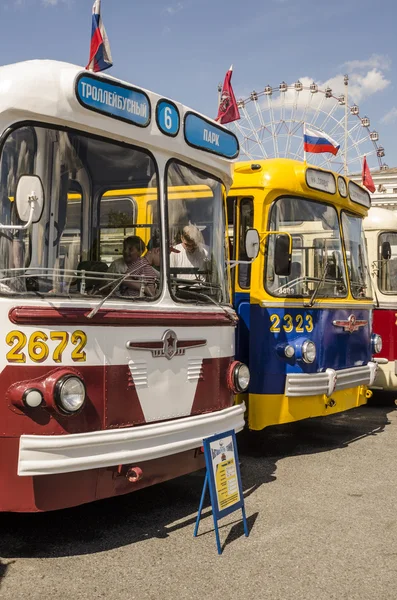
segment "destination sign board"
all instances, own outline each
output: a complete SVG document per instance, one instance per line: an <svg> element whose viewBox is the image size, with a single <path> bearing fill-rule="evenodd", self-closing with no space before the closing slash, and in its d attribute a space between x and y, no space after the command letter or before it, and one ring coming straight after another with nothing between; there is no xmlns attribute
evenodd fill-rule
<svg viewBox="0 0 397 600"><path fill-rule="evenodd" d="M336 184L334 175L330 172L328 172L311 168L306 169L306 180L308 187L322 191L332 194L335 194L336 190Z"/></svg>
<svg viewBox="0 0 397 600"><path fill-rule="evenodd" d="M138 126L145 127L150 123L151 114L149 97L140 90L107 79L94 76L90 74L83 74L79 76L76 85L76 96L81 105L88 109Z"/></svg>
<svg viewBox="0 0 397 600"><path fill-rule="evenodd" d="M193 113L187 113L185 117L184 128L185 141L191 146L197 148L231 159L236 158L239 152L239 145L236 136L232 133L220 127L214 123L200 116Z"/></svg>
<svg viewBox="0 0 397 600"><path fill-rule="evenodd" d="M354 202L363 206L370 209L371 203L370 194L354 182L350 181L349 184L349 193L350 199Z"/></svg>

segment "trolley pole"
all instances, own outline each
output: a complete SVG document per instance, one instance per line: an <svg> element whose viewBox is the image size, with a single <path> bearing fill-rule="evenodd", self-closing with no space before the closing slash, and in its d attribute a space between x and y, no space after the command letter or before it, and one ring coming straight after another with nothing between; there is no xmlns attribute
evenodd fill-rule
<svg viewBox="0 0 397 600"><path fill-rule="evenodd" d="M347 162L347 158L348 136L348 113L349 109L348 104L348 85L349 79L348 75L344 75L345 97L345 129L344 152L344 174L346 177L348 173Z"/></svg>

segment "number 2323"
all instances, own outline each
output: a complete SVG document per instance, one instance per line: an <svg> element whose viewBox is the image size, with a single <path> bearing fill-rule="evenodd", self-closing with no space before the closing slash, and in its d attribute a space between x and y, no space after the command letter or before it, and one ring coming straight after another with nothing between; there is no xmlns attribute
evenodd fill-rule
<svg viewBox="0 0 397 600"><path fill-rule="evenodd" d="M295 323L293 318L290 314L285 314L282 319L279 315L275 314L270 315L270 320L272 324L270 328L270 332L276 333L281 331L281 327L287 333L291 332L295 329L296 333L312 332L314 327L313 322L312 316L308 314L304 316L299 314L295 316ZM282 325L279 324L282 322Z"/></svg>
<svg viewBox="0 0 397 600"><path fill-rule="evenodd" d="M26 344L28 354L31 360L38 363L44 362L49 357L50 349L47 343L48 337L44 332L40 331L33 332L28 339L25 333L15 330L8 333L6 337L6 344L12 348L6 355L7 361L11 363L26 363L26 355L24 351ZM63 354L69 342L69 337L71 343L74 347L71 352L71 357L74 362L86 362L86 352L84 351L87 341L87 336L82 330L77 330L70 334L64 331L55 331L50 333L50 339L56 344L52 351L52 358L55 363L61 363Z"/></svg>

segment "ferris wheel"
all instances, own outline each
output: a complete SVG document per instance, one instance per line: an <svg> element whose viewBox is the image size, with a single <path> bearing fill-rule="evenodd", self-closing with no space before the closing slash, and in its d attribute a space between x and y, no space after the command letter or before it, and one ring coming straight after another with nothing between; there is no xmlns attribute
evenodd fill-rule
<svg viewBox="0 0 397 600"><path fill-rule="evenodd" d="M303 139L304 126L312 127L325 133L334 139L341 146L336 157L328 153L307 155L307 161L312 164L346 174L360 173L364 155L370 167L385 170L389 167L383 161L385 154L384 148L379 144L379 132L370 129L370 119L366 116L361 116L359 105L348 105L348 76L344 76L344 94L335 95L330 87L321 90L315 82L305 85L299 80L291 85L283 82L277 87L266 86L261 92L253 91L248 98L237 100L241 119L227 125L237 136L240 144L240 159L257 160L267 158L289 158L304 160Z"/></svg>

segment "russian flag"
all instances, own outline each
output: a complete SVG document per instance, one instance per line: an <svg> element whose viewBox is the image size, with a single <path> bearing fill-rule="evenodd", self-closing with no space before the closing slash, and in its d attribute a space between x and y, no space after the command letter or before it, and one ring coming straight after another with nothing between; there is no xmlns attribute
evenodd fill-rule
<svg viewBox="0 0 397 600"><path fill-rule="evenodd" d="M313 130L305 127L304 132L304 151L308 153L326 153L328 152L334 155L338 153L340 146L337 142L323 132Z"/></svg>
<svg viewBox="0 0 397 600"><path fill-rule="evenodd" d="M101 18L101 0L95 0L92 13L92 30L89 62L86 69L91 71L98 72L108 69L113 65L112 60L109 42Z"/></svg>

